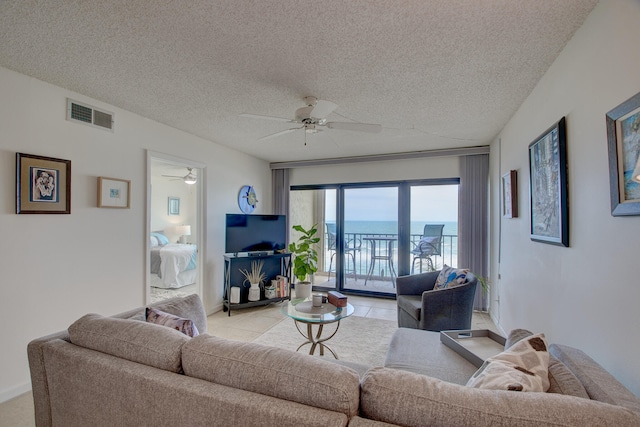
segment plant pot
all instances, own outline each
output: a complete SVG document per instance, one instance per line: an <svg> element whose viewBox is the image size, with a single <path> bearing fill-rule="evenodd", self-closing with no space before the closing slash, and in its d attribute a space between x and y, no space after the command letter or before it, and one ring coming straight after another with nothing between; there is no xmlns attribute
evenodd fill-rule
<svg viewBox="0 0 640 427"><path fill-rule="evenodd" d="M248 300L251 301L259 301L260 299L260 288L258 283L251 283L251 285L249 291Z"/></svg>
<svg viewBox="0 0 640 427"><path fill-rule="evenodd" d="M306 298L310 297L311 293L311 289L312 285L311 282L298 282L295 286L295 293L296 299L302 298Z"/></svg>

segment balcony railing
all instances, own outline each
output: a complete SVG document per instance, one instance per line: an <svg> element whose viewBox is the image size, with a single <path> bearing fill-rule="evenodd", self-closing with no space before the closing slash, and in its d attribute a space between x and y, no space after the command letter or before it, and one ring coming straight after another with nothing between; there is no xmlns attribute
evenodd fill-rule
<svg viewBox="0 0 640 427"><path fill-rule="evenodd" d="M397 239L398 234L362 233L345 233L346 246L353 247L354 243L358 250L353 251L355 258L355 273L358 278L367 276L372 262L371 242L365 238L386 238ZM457 266L457 248L458 236L445 234L443 237L441 255L431 256L434 266L438 271L445 264L452 266ZM389 263L376 260L370 279L378 279L390 276ZM329 273L330 260L334 251L328 248L329 237L325 233L325 249L324 272ZM353 262L350 254L345 254L344 262L346 275L353 277ZM398 252L397 241L393 241L391 258L396 274L398 263ZM411 251L416 247L422 235L418 234L411 234ZM334 257L331 267L331 275L335 273L336 261ZM415 266L415 272L420 272L420 262L416 259ZM427 271L427 262L422 262L423 271ZM382 253L386 254L387 245ZM413 253L410 260L413 261Z"/></svg>

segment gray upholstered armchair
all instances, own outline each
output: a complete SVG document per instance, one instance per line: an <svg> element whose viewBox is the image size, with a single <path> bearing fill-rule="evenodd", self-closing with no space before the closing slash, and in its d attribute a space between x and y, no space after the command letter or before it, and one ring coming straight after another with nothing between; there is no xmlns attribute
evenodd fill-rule
<svg viewBox="0 0 640 427"><path fill-rule="evenodd" d="M433 290L439 271L413 275L398 277L396 282L397 288L398 326L403 327L433 331L470 329L473 310L473 305L477 281L476 275L467 273L467 282L455 287L438 290Z"/></svg>

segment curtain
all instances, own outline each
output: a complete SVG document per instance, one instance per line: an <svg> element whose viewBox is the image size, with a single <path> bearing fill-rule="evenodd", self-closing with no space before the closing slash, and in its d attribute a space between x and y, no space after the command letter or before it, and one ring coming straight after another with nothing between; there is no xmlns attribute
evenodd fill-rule
<svg viewBox="0 0 640 427"><path fill-rule="evenodd" d="M289 169L272 169L272 198L273 214L280 215L287 215L287 230L290 230L289 217L289 186L290 188L289 179Z"/></svg>
<svg viewBox="0 0 640 427"><path fill-rule="evenodd" d="M458 226L458 267L469 268L475 275L487 277L488 263L488 204L489 154L478 155L460 156L460 176ZM474 301L474 310L487 310L487 299L482 292L482 287L478 284Z"/></svg>

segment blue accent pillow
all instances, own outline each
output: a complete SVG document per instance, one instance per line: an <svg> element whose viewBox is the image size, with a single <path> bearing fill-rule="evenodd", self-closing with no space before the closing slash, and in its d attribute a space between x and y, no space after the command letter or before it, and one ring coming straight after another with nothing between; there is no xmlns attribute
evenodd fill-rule
<svg viewBox="0 0 640 427"><path fill-rule="evenodd" d="M469 270L467 269L458 269L450 267L445 264L439 274L435 285L433 289L435 290L448 288L458 286L467 282L466 277Z"/></svg>
<svg viewBox="0 0 640 427"><path fill-rule="evenodd" d="M151 236L155 237L158 241L159 245L165 245L169 243L169 241L167 237L163 234L161 233L153 232L152 231Z"/></svg>

